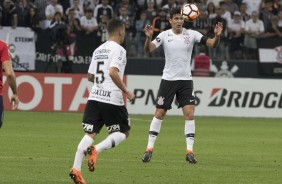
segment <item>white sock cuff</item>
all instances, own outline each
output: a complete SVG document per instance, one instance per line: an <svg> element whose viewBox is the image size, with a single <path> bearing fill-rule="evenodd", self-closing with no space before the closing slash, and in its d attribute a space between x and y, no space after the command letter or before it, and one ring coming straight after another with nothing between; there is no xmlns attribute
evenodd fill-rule
<svg viewBox="0 0 282 184"><path fill-rule="evenodd" d="M189 125L195 124L195 120L185 120L185 126L186 124Z"/></svg>
<svg viewBox="0 0 282 184"><path fill-rule="evenodd" d="M88 135L84 135L83 139L87 142L92 144L94 141L94 139Z"/></svg>
<svg viewBox="0 0 282 184"><path fill-rule="evenodd" d="M82 150L86 150L87 148L88 147L92 145L94 141L90 136L86 135L85 134L81 141L78 145L78 149Z"/></svg>
<svg viewBox="0 0 282 184"><path fill-rule="evenodd" d="M86 135L85 134L78 146L79 149L80 147L80 149L85 147L85 145L91 146L94 142L94 141L90 136Z"/></svg>
<svg viewBox="0 0 282 184"><path fill-rule="evenodd" d="M193 120L185 120L185 126L184 131L185 135L190 134L195 134L195 121Z"/></svg>
<svg viewBox="0 0 282 184"><path fill-rule="evenodd" d="M162 123L163 120L158 119L155 117L154 116L152 122L158 123Z"/></svg>
<svg viewBox="0 0 282 184"><path fill-rule="evenodd" d="M155 132L159 133L161 128L162 120L160 120L154 117L151 123L149 131L151 132Z"/></svg>

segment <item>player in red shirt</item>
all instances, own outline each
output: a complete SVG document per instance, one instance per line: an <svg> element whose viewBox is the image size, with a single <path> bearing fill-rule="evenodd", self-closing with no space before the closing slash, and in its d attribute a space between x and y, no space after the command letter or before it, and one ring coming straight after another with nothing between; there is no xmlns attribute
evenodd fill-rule
<svg viewBox="0 0 282 184"><path fill-rule="evenodd" d="M4 69L0 70L0 129L3 123L3 111L4 109L2 93L3 91L3 70L4 70L5 74L6 74L8 83L13 93L13 94L10 98L10 99L12 106L12 110L16 109L19 103L18 95L17 90L16 80L14 72L12 67L12 63L9 55L8 48L7 44L4 41L0 40L0 68L2 68Z"/></svg>

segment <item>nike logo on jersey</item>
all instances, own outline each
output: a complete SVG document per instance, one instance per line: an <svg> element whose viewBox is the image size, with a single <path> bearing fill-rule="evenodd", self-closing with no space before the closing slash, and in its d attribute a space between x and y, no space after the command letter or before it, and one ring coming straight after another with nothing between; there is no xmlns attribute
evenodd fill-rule
<svg viewBox="0 0 282 184"><path fill-rule="evenodd" d="M168 40L168 42L174 41L172 40Z"/></svg>

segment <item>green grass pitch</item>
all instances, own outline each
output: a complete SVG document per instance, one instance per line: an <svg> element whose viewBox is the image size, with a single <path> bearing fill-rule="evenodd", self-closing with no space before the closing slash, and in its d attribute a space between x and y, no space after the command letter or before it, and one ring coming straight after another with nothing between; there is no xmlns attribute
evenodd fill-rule
<svg viewBox="0 0 282 184"><path fill-rule="evenodd" d="M188 164L185 160L185 153L184 122L182 117L176 116L167 116L163 124L155 146L155 151L150 163L142 163L141 158L146 148L150 121L152 116L131 115L131 123L132 129L128 140L122 143L116 148L102 152L99 156L95 173L88 172L86 160L83 164L83 175L88 184L146 184L150 183L163 184L280 184L282 180L282 119L234 118L212 117L196 117L196 135L194 151L199 163L195 165ZM25 184L72 184L68 174L72 166L75 152L78 144L84 134L81 125L82 113L16 112L5 112L4 124L0 131L0 184L10 183ZM104 128L94 143L100 142L108 134Z"/></svg>

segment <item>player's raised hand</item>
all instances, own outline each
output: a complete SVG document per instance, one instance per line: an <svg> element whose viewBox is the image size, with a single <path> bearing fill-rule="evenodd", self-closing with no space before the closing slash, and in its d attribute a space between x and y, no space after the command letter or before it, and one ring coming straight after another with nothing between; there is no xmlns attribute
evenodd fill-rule
<svg viewBox="0 0 282 184"><path fill-rule="evenodd" d="M220 22L218 22L215 27L214 30L214 32L216 36L220 36L223 29L223 24Z"/></svg>
<svg viewBox="0 0 282 184"><path fill-rule="evenodd" d="M144 29L144 31L147 37L152 37L153 33L153 29L151 25L149 24L147 24Z"/></svg>

